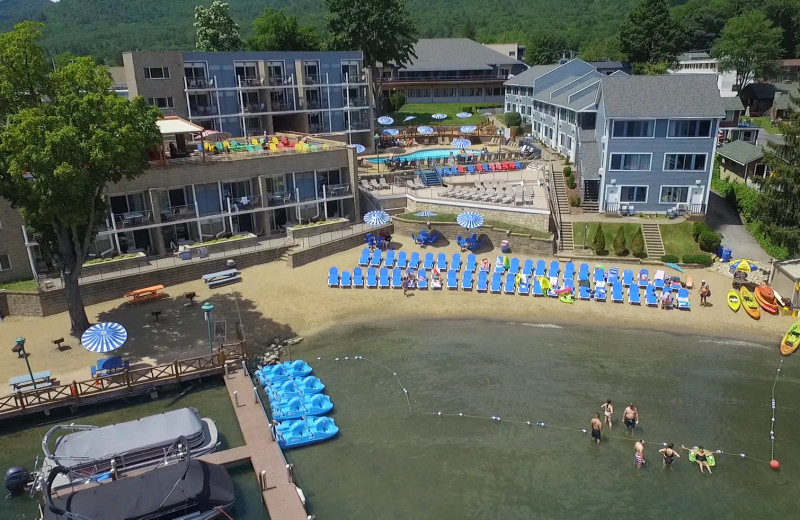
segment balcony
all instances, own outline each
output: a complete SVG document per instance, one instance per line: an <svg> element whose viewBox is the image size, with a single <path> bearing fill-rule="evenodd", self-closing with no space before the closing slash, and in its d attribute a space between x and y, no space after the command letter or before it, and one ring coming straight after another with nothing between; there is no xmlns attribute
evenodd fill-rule
<svg viewBox="0 0 800 520"><path fill-rule="evenodd" d="M149 210L141 210L139 211L133 211L121 213L114 213L112 216L116 224L117 229L126 229L145 225L153 223L152 216L152 212Z"/></svg>
<svg viewBox="0 0 800 520"><path fill-rule="evenodd" d="M351 194L351 184L337 184L335 185L329 185L323 186L324 192L327 198L334 198L345 197Z"/></svg>
<svg viewBox="0 0 800 520"><path fill-rule="evenodd" d="M314 109L327 109L329 106L328 100L324 98L319 99L306 99L304 103L301 103L301 108L309 109L313 110Z"/></svg>
<svg viewBox="0 0 800 520"><path fill-rule="evenodd" d="M267 82L266 78L262 77L239 77L240 84L241 88L254 88L267 86Z"/></svg>
<svg viewBox="0 0 800 520"><path fill-rule="evenodd" d="M190 107L190 118L208 117L215 116L219 114L219 109L215 106L198 106L194 107Z"/></svg>
<svg viewBox="0 0 800 520"><path fill-rule="evenodd" d="M271 112L277 112L294 111L295 109L293 103L273 101L271 104Z"/></svg>
<svg viewBox="0 0 800 520"><path fill-rule="evenodd" d="M343 98L343 105L351 107L367 107L367 102L365 97L351 97L349 98Z"/></svg>
<svg viewBox="0 0 800 520"><path fill-rule="evenodd" d="M418 83L423 84L427 83L470 82L488 82L503 81L507 80L509 75L507 73L481 74L447 74L434 73L430 74L418 74L399 76L393 76L384 80L384 85L389 85L397 83L408 84Z"/></svg>
<svg viewBox="0 0 800 520"><path fill-rule="evenodd" d="M278 192L272 193L267 195L267 207L274 207L285 206L295 202L295 193L288 191L284 192Z"/></svg>
<svg viewBox="0 0 800 520"><path fill-rule="evenodd" d="M188 90L208 90L214 88L214 79L207 79L203 78L193 79L186 78L186 86Z"/></svg>
<svg viewBox="0 0 800 520"><path fill-rule="evenodd" d="M309 123L309 133L323 133L332 131L330 126L326 124L320 123Z"/></svg>
<svg viewBox="0 0 800 520"><path fill-rule="evenodd" d="M197 217L194 204L189 205L177 206L170 206L166 208L162 208L161 213L160 212L162 222L176 222Z"/></svg>
<svg viewBox="0 0 800 520"><path fill-rule="evenodd" d="M293 78L290 76L276 75L274 76L270 76L268 82L270 86L293 85Z"/></svg>
<svg viewBox="0 0 800 520"><path fill-rule="evenodd" d="M248 195L250 196L234 197L229 197L231 212L247 211L253 209L257 209L262 207L261 201L261 197L257 195Z"/></svg>
<svg viewBox="0 0 800 520"><path fill-rule="evenodd" d="M304 77L304 84L309 85L316 85L320 83L320 76L317 74L306 74Z"/></svg>
<svg viewBox="0 0 800 520"><path fill-rule="evenodd" d="M267 111L266 106L263 102L259 104L251 104L245 105L242 109L242 113L264 113Z"/></svg>
<svg viewBox="0 0 800 520"><path fill-rule="evenodd" d="M359 120L355 120L350 122L350 129L353 130L360 130L369 129L370 127L369 121L363 120L364 121Z"/></svg>

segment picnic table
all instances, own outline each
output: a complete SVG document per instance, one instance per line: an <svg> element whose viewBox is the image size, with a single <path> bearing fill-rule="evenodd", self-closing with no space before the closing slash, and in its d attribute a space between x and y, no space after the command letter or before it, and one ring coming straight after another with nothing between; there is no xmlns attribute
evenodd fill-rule
<svg viewBox="0 0 800 520"><path fill-rule="evenodd" d="M135 290L124 294L124 297L128 297L132 299L127 304L133 305L148 301L156 300L169 296L165 293L161 292L164 288L162 284Z"/></svg>
<svg viewBox="0 0 800 520"><path fill-rule="evenodd" d="M232 283L237 281L241 281L240 271L236 269L231 269L202 275L202 279L206 284L210 288L229 283Z"/></svg>
<svg viewBox="0 0 800 520"><path fill-rule="evenodd" d="M14 392L25 390L33 389L34 381L36 384L36 389L49 387L53 385L53 381L51 380L52 374L51 370L41 371L42 372L33 373L33 379L31 379L31 375L27 374L22 376L16 376L9 379L9 384Z"/></svg>
<svg viewBox="0 0 800 520"><path fill-rule="evenodd" d="M107 375L117 371L129 369L129 360L123 360L121 356L112 356L114 357L103 358L98 360L95 366L90 367L92 378L101 375L104 371Z"/></svg>

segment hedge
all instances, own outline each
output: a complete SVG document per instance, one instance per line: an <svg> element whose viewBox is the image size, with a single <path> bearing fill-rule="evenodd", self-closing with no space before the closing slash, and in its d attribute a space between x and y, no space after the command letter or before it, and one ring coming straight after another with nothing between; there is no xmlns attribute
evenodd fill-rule
<svg viewBox="0 0 800 520"><path fill-rule="evenodd" d="M682 259L683 263L688 264L699 264L705 266L711 266L713 263L713 259L711 255L707 253L697 253L693 254L684 255Z"/></svg>
<svg viewBox="0 0 800 520"><path fill-rule="evenodd" d="M711 253L715 253L718 249L721 242L721 238L714 232L709 229L701 232L698 238L698 244L701 250L707 252Z"/></svg>
<svg viewBox="0 0 800 520"><path fill-rule="evenodd" d="M581 203L581 197L577 196L570 196L569 198L569 202L571 207L580 207Z"/></svg>
<svg viewBox="0 0 800 520"><path fill-rule="evenodd" d="M569 166L565 166L563 170L563 173L565 177L569 177L572 173L572 168Z"/></svg>
<svg viewBox="0 0 800 520"><path fill-rule="evenodd" d="M661 261L665 263L678 263L680 260L678 256L676 255L666 254L661 257Z"/></svg>
<svg viewBox="0 0 800 520"><path fill-rule="evenodd" d="M699 221L694 223L692 231L692 236L695 242L697 242L700 234L704 231L712 231L706 222L702 221Z"/></svg>
<svg viewBox="0 0 800 520"><path fill-rule="evenodd" d="M645 243L642 231L640 227L636 233L632 238L630 246L630 250L633 256L638 258L642 258L646 257Z"/></svg>

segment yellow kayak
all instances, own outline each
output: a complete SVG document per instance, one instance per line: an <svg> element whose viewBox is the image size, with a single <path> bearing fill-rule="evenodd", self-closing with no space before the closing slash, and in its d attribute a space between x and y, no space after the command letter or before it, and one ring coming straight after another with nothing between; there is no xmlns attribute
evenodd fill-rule
<svg viewBox="0 0 800 520"><path fill-rule="evenodd" d="M789 355L795 351L800 345L800 320L790 327L783 339L780 346L781 355Z"/></svg>
<svg viewBox="0 0 800 520"><path fill-rule="evenodd" d="M740 288L741 299L742 305L747 313L751 317L756 320L760 319L760 312L759 305L756 300L752 292L744 286Z"/></svg>
<svg viewBox="0 0 800 520"><path fill-rule="evenodd" d="M728 291L727 299L728 305L734 312L738 311L741 305L741 301L740 300L739 295L736 290L732 289Z"/></svg>

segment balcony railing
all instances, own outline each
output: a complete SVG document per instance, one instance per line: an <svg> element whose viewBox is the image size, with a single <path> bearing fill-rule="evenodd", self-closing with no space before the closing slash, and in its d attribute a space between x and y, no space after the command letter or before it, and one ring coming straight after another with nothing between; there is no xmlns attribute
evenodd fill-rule
<svg viewBox="0 0 800 520"><path fill-rule="evenodd" d="M213 116L218 115L219 111L216 106L197 106L195 107L190 107L190 111L191 117L196 117Z"/></svg>
<svg viewBox="0 0 800 520"><path fill-rule="evenodd" d="M316 123L309 123L309 133L323 133L332 131L330 126L326 124Z"/></svg>
<svg viewBox="0 0 800 520"><path fill-rule="evenodd" d="M270 77L268 82L270 86L291 85L293 84L291 76L275 75Z"/></svg>
<svg viewBox="0 0 800 520"><path fill-rule="evenodd" d="M507 74L493 74L489 75L473 74L460 75L458 74L445 74L423 75L395 76L384 80L385 83L400 82L424 82L447 81L494 81L507 80L509 75Z"/></svg>
<svg viewBox="0 0 800 520"><path fill-rule="evenodd" d="M241 87L259 87L266 86L267 84L266 78L258 76L259 77L240 77L238 78L240 82Z"/></svg>
<svg viewBox="0 0 800 520"><path fill-rule="evenodd" d="M214 88L214 83L213 79L197 78L199 79L190 79L186 79L187 88L190 90L206 89L210 89Z"/></svg>
<svg viewBox="0 0 800 520"><path fill-rule="evenodd" d="M367 106L366 97L353 97L347 98L343 97L343 105L351 107L360 107Z"/></svg>
<svg viewBox="0 0 800 520"><path fill-rule="evenodd" d="M257 195L248 195L250 196L234 197L230 197L230 207L232 212L244 211L252 209L261 208L262 206L261 201L261 197Z"/></svg>
<svg viewBox="0 0 800 520"><path fill-rule="evenodd" d="M317 74L306 74L304 77L304 83L307 85L314 85L320 83L320 76Z"/></svg>
<svg viewBox="0 0 800 520"><path fill-rule="evenodd" d="M324 191L328 198L334 198L346 196L351 194L351 184L336 184L334 185L330 185L324 186Z"/></svg>
<svg viewBox="0 0 800 520"><path fill-rule="evenodd" d="M367 121L360 121L356 120L350 122L350 129L357 130L369 129L370 127L369 122Z"/></svg>
<svg viewBox="0 0 800 520"><path fill-rule="evenodd" d="M282 206L290 204L295 201L295 193L286 191L288 192L277 192L267 195L267 203L268 207Z"/></svg>
<svg viewBox="0 0 800 520"><path fill-rule="evenodd" d="M241 109L245 113L255 113L266 112L266 104L262 103L258 104L250 104L246 105Z"/></svg>
<svg viewBox="0 0 800 520"><path fill-rule="evenodd" d="M271 104L271 110L276 112L281 111L290 111L294 110L294 106L292 103L284 102L280 102L273 101Z"/></svg>
<svg viewBox="0 0 800 520"><path fill-rule="evenodd" d="M162 209L160 214L162 222L174 222L194 218L197 216L195 210L195 204L190 204L192 205L171 206Z"/></svg>
<svg viewBox="0 0 800 520"><path fill-rule="evenodd" d="M305 99L305 109L319 109L328 108L329 106L327 99L323 98L319 99Z"/></svg>
<svg viewBox="0 0 800 520"><path fill-rule="evenodd" d="M143 210L139 211L135 211L120 213L114 213L113 217L116 223L117 228L129 228L153 223L152 218L152 212L149 210Z"/></svg>

